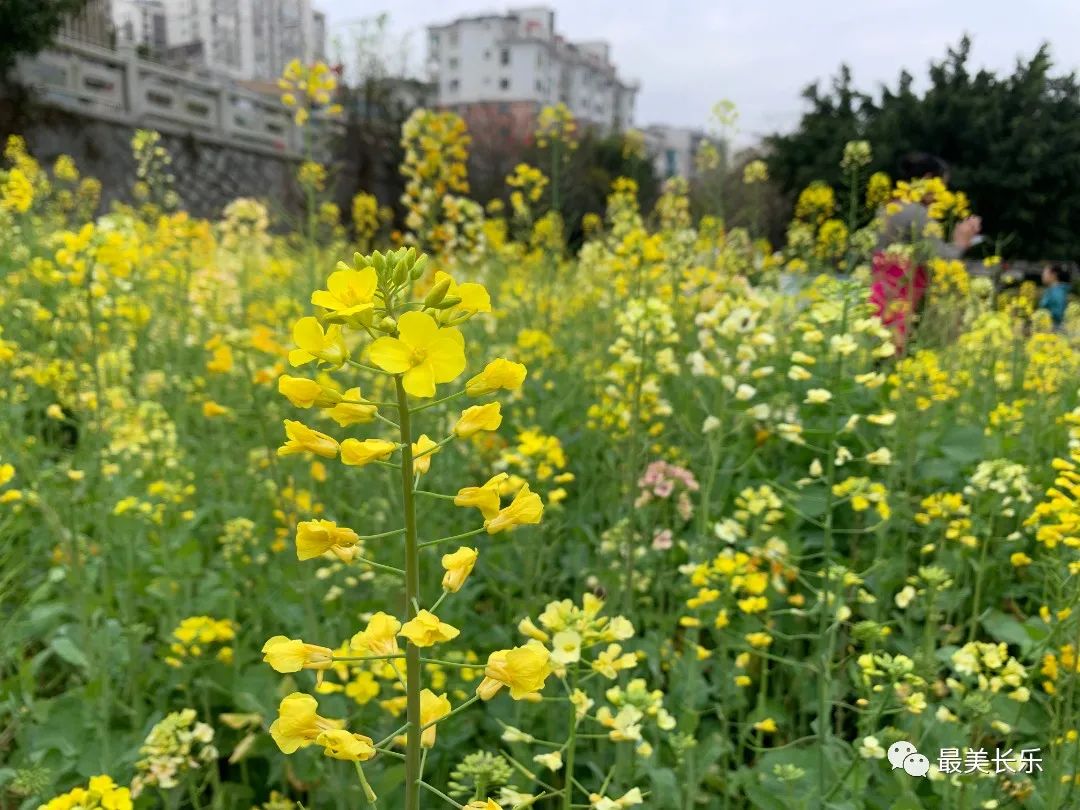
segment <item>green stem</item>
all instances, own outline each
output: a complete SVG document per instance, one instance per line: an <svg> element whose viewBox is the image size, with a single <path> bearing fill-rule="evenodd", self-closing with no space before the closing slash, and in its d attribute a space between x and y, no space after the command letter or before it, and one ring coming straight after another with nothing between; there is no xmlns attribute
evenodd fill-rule
<svg viewBox="0 0 1080 810"><path fill-rule="evenodd" d="M983 539L979 562L974 589L972 611L968 636L968 642L974 641L977 631L982 599L988 551L994 535L994 520L992 515L987 536Z"/></svg>
<svg viewBox="0 0 1080 810"><path fill-rule="evenodd" d="M401 377L397 376L395 381L400 422L401 460L401 484L405 523L405 610L408 620L413 619L417 613L416 606L420 597L419 555L413 487L414 473L412 446L411 416L408 405L408 399ZM420 767L421 743L420 700L421 666L419 649L409 640L406 647L406 715L408 723L405 764L406 770L405 810L420 810L421 771Z"/></svg>
<svg viewBox="0 0 1080 810"><path fill-rule="evenodd" d="M463 806L442 792L425 782L419 781L416 784L417 788L422 787L440 797L452 805L456 808L463 808Z"/></svg>
<svg viewBox="0 0 1080 810"><path fill-rule="evenodd" d="M378 563L364 557L356 556L355 561L365 564L375 569L382 570L400 575L404 575L406 572L399 568Z"/></svg>
<svg viewBox="0 0 1080 810"><path fill-rule="evenodd" d="M376 800L376 795L367 780L360 762L355 762L355 767L366 801L374 808Z"/></svg>
<svg viewBox="0 0 1080 810"><path fill-rule="evenodd" d="M446 542L460 540L477 535L485 531L484 526L480 528L456 535L423 542L419 544L419 548L425 548Z"/></svg>
<svg viewBox="0 0 1080 810"><path fill-rule="evenodd" d="M457 496L422 490L415 490L413 494L424 495L430 497L447 500L454 500Z"/></svg>
<svg viewBox="0 0 1080 810"><path fill-rule="evenodd" d="M410 413L414 414L435 406L455 399L465 395L466 392L463 390L455 393L412 408Z"/></svg>
<svg viewBox="0 0 1080 810"><path fill-rule="evenodd" d="M355 367L381 374L387 374L389 373L380 368L362 363L359 362L352 359L348 359L347 362L351 365ZM369 404L381 404L379 403L366 403Z"/></svg>
<svg viewBox="0 0 1080 810"><path fill-rule="evenodd" d="M573 797L573 775L575 763L576 740L578 719L577 718L577 706L571 701L570 706L570 727L566 750L565 765L566 781L562 801L563 810L571 810ZM573 694L573 684L567 687L569 692ZM573 678L573 672L570 677Z"/></svg>
<svg viewBox="0 0 1080 810"><path fill-rule="evenodd" d="M375 534L362 536L358 539L365 541L380 539L405 533L405 529L403 528ZM397 465L392 465L396 468L397 468Z"/></svg>

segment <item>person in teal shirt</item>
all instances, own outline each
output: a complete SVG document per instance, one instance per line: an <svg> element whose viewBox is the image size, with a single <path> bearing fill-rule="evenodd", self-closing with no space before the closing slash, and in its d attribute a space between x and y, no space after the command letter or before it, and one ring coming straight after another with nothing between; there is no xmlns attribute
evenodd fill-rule
<svg viewBox="0 0 1080 810"><path fill-rule="evenodd" d="M1063 322L1068 301L1068 284L1067 271L1062 265L1052 264L1045 267L1042 274L1042 281L1046 288L1041 296L1038 307L1047 310L1050 314L1055 328L1060 327Z"/></svg>

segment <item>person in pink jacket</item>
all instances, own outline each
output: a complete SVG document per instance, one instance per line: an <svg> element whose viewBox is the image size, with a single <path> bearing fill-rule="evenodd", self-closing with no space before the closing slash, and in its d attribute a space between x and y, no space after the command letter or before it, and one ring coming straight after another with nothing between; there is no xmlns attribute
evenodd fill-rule
<svg viewBox="0 0 1080 810"><path fill-rule="evenodd" d="M897 348L903 350L909 335L912 313L916 312L926 292L929 281L924 262L933 257L956 259L963 255L981 229L980 217L968 217L955 225L950 242L925 234L930 221L929 206L934 200L926 199L919 202L906 203L893 213L882 214L882 226L873 260L870 300L875 312L894 332ZM948 183L948 165L941 159L925 153L910 153L901 160L900 176L909 179L940 177ZM902 263L888 252L888 247L900 244L916 246L911 261Z"/></svg>

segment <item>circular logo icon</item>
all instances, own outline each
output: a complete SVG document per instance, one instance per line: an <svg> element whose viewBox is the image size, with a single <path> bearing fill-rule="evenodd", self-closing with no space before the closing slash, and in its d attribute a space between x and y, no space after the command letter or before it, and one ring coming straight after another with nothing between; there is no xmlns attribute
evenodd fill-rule
<svg viewBox="0 0 1080 810"><path fill-rule="evenodd" d="M903 767L906 773L914 777L924 777L928 773L930 764L928 758L918 752L907 755L903 762Z"/></svg>
<svg viewBox="0 0 1080 810"><path fill-rule="evenodd" d="M916 747L908 741L897 741L888 748L887 757L894 770L904 767L904 761L907 756L918 753Z"/></svg>

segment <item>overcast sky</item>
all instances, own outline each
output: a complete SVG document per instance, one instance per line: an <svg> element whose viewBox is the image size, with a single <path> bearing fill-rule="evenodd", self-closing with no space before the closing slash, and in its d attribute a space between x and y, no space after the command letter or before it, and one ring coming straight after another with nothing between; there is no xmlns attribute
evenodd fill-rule
<svg viewBox="0 0 1080 810"><path fill-rule="evenodd" d="M1009 71L1019 55L1029 56L1046 40L1061 72L1080 68L1080 0L820 0L811 4L803 0L550 0L545 4L556 9L556 30L570 40L607 39L621 75L641 82L635 124L663 123L704 128L712 105L721 98L735 101L740 113L740 142L794 126L802 108L801 89L816 79L828 80L842 61L852 66L857 87L874 90L881 82L894 83L901 67L924 79L928 62L939 57L966 32L973 36L975 65ZM348 33L347 23L387 12L395 51L404 39L418 70L426 47L425 26L457 17L544 3L530 2L495 4L481 0L315 0L327 14L330 39Z"/></svg>

